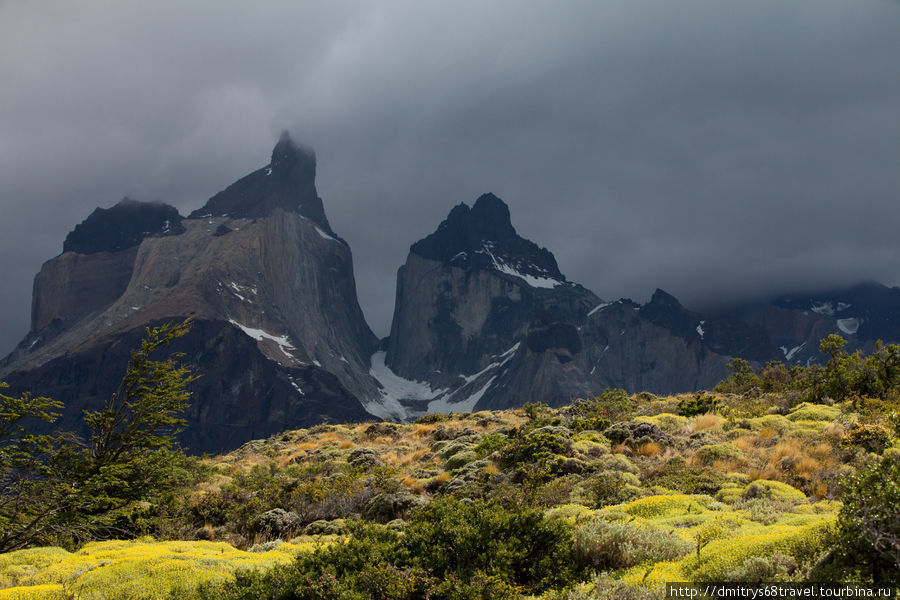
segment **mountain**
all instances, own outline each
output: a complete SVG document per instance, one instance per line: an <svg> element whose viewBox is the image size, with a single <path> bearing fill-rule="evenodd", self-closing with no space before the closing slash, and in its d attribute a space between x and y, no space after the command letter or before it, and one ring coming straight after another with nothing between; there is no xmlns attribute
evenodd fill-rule
<svg viewBox="0 0 900 600"><path fill-rule="evenodd" d="M717 310L714 314L717 319L727 322L740 324L768 340L769 348L766 354L766 360L782 360L790 364L805 365L822 362L824 358L818 351L820 340L831 334L840 335L848 341L845 351L873 351L878 339L890 344L900 342L900 290L872 282L866 282L848 287L782 295L767 302L741 305ZM747 352L741 353L742 348L730 348L734 356L744 356ZM763 356L750 356L762 360Z"/></svg>
<svg viewBox="0 0 900 600"><path fill-rule="evenodd" d="M367 420L360 399L377 395L376 384L368 374L370 357L379 344L358 307L350 247L331 230L315 187L315 156L283 134L273 151L270 163L226 188L184 219L172 206L124 200L110 209L97 209L66 238L62 254L45 263L35 279L31 331L0 367L0 376L15 390L37 390L67 403L59 425L70 429L79 427L82 410L102 405L122 376L130 353L149 325L191 317L195 323L189 335L174 344L199 375L182 440L193 451L218 451L292 427L328 421Z"/></svg>
<svg viewBox="0 0 900 600"><path fill-rule="evenodd" d="M565 278L551 252L516 234L507 205L493 194L484 194L470 207L458 204L432 234L412 245L406 262L399 270L394 318L386 351L373 357L373 374L386 385L381 403L368 409L385 417L404 418L425 412L478 410L516 406L538 400L556 405L601 392L608 387L667 392L711 386L725 374L728 357L714 352L697 331L702 319L682 308L675 299L660 290L644 308L629 301L604 302L591 291Z"/></svg>
<svg viewBox="0 0 900 600"><path fill-rule="evenodd" d="M727 363L738 356L758 366L775 359L803 365L824 361L818 350L819 340L834 332L848 338L848 350L872 350L877 340L900 342L900 289L869 283L843 289L784 295L774 299L698 312L685 307L672 295L658 289L644 305L625 299L607 301L565 277L551 251L517 234L508 205L491 193L453 207L433 233L412 244L406 262L398 271L396 302L390 337L379 341L367 326L358 303L350 247L330 226L315 185L316 155L284 134L274 147L269 164L235 181L185 218L171 205L124 200L109 208L97 208L65 238L62 254L46 262L35 278L30 331L16 349L0 363L0 379L9 383L13 393L28 391L63 400L66 408L57 426L79 431L83 411L100 407L116 387L147 326L193 318L192 332L172 345L198 375L181 442L195 452L217 452L288 429L326 422L366 421L375 418L407 420L428 412L457 412L514 407L538 401L557 406L613 388L665 394L707 389L728 375Z"/></svg>
<svg viewBox="0 0 900 600"><path fill-rule="evenodd" d="M424 413L508 408L534 400L559 405L612 388L668 394L710 388L729 374L727 364L732 357L742 357L759 366L776 359L802 365L825 360L818 352L818 341L833 332L848 338L848 350L874 348L875 338L900 342L900 290L872 284L810 296L791 296L703 313L687 310L677 299L659 288L643 306L625 298L610 303L562 275L552 252L516 234L507 205L493 194L484 194L471 207L461 204L453 208L434 233L413 244L398 277L394 319L385 351L373 355L373 374L383 385L380 400L369 405L367 410L386 418L403 419Z"/></svg>

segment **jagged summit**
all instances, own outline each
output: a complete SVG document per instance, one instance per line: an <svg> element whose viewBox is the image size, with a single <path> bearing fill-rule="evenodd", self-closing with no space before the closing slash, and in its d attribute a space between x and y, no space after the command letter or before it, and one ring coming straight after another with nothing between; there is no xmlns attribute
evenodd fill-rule
<svg viewBox="0 0 900 600"><path fill-rule="evenodd" d="M640 316L658 326L662 327L683 338L690 339L700 337L702 340L705 334L700 315L686 309L675 297L657 287L649 302L640 308Z"/></svg>
<svg viewBox="0 0 900 600"><path fill-rule="evenodd" d="M278 142L273 149L270 164L272 176L283 179L295 179L299 181L314 181L316 172L316 159L314 151L310 148L296 144L286 129L281 135Z"/></svg>
<svg viewBox="0 0 900 600"><path fill-rule="evenodd" d="M491 269L521 278L534 287L552 287L565 281L551 252L518 235L511 223L509 208L501 199L489 192L479 197L471 208L464 203L455 206L434 233L412 245L410 249L411 253L430 260L436 260L448 265L463 268Z"/></svg>
<svg viewBox="0 0 900 600"><path fill-rule="evenodd" d="M182 233L184 230L181 224L182 217L174 206L158 202L142 202L126 197L111 208L97 208L68 234L63 245L63 252L75 252L81 254L92 254L100 252L114 252L137 246L143 239L152 235L169 235Z"/></svg>
<svg viewBox="0 0 900 600"><path fill-rule="evenodd" d="M192 212L189 218L200 218L210 216L228 216L234 218L257 218L267 216L276 208L298 213L311 220L327 234L336 237L326 218L322 201L318 196L315 185L316 157L312 150L295 143L288 132L284 130L272 152L270 164L247 175L214 196L202 207Z"/></svg>

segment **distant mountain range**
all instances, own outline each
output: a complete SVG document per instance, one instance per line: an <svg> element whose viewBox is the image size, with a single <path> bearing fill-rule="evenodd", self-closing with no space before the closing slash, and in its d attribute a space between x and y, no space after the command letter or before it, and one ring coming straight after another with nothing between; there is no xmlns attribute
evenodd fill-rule
<svg viewBox="0 0 900 600"><path fill-rule="evenodd" d="M851 349L873 349L875 341L900 342L900 289L869 283L813 294L796 294L707 313L690 311L661 289L643 306L626 299L606 301L563 275L551 251L517 235L506 203L490 193L453 208L434 233L414 243L398 275L396 303L390 337L379 341L367 325L358 304L349 245L331 228L315 186L316 156L284 134L273 150L270 163L235 182L185 218L172 206L126 199L109 209L97 209L65 238L62 254L45 263L35 279L30 333L0 364L0 377L15 391L30 391L60 399L67 405L59 426L77 429L83 410L98 406L115 388L146 326L193 316L192 332L174 344L198 374L181 442L194 451L222 451L283 430L325 422L412 418L425 413L505 408L537 401L558 405L614 387L667 394L709 388L727 375L727 361L738 356L759 364L776 359L799 365L819 361L818 340L834 332L847 338Z"/></svg>

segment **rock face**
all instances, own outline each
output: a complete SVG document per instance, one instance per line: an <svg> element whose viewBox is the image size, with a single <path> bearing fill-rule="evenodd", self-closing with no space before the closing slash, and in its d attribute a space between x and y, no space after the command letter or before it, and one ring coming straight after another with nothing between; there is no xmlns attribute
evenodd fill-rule
<svg viewBox="0 0 900 600"><path fill-rule="evenodd" d="M848 349L873 348L875 339L900 341L900 290L871 285L813 296L797 296L702 314L686 309L671 295L658 289L644 306L625 299L605 303L584 287L564 279L551 252L516 235L507 206L490 193L477 200L471 209L464 204L455 207L434 233L412 245L406 264L399 270L394 318L386 352L373 356L373 374L383 383L382 398L368 407L371 412L389 418L408 418L427 411L459 411L504 408L535 400L557 405L616 386L634 392L676 393L710 388L729 374L727 363L734 356L759 364L778 359L802 365L824 359L818 353L818 341L833 332L849 339Z"/></svg>
<svg viewBox="0 0 900 600"><path fill-rule="evenodd" d="M562 274L552 252L516 234L506 203L490 193L453 208L434 233L415 243L398 274L396 303L390 338L378 341L371 332L358 305L349 246L331 229L315 187L316 157L283 134L273 151L270 163L234 183L184 219L171 205L124 200L110 209L97 209L67 236L61 254L44 264L34 283L31 332L0 365L0 376L15 392L30 391L62 400L67 407L56 426L78 430L83 411L100 407L116 387L146 327L191 317L195 326L169 350L182 353L198 375L182 441L190 450L216 452L287 429L331 421L361 421L373 418L408 419L424 413L504 408L537 401L558 405L617 386L633 392L673 393L709 388L728 375L727 362L741 356L758 365L774 359L802 365L822 361L817 342L833 332L848 338L848 349L873 350L876 339L900 342L900 289L866 284L843 290L801 294L701 314L683 307L674 297L659 289L644 306L625 299L607 303Z"/></svg>
<svg viewBox="0 0 900 600"><path fill-rule="evenodd" d="M477 200L471 209L463 204L454 208L433 234L412 245L406 264L399 270L394 320L385 356L375 356L375 376L386 383L380 415L402 419L426 411L456 411L514 406L537 400L557 405L613 387L659 391L682 391L713 383L726 373L727 358L706 347L696 330L699 320L662 291L644 308L627 301L606 304L590 291L564 278L551 252L516 234L506 204L488 193Z"/></svg>
<svg viewBox="0 0 900 600"><path fill-rule="evenodd" d="M31 332L0 367L0 376L15 389L33 390L68 402L60 425L78 425L82 409L97 406L115 389L132 350L148 325L191 317L196 321L191 333L177 344L202 377L195 383L188 428L181 439L194 451L217 451L288 428L328 421L366 420L361 399L377 396L376 384L369 375L369 359L378 344L358 307L350 249L330 228L315 189L315 158L284 135L273 152L271 164L234 183L185 220L171 207L125 201L106 211L99 209L67 237L63 254L47 262L36 278Z"/></svg>

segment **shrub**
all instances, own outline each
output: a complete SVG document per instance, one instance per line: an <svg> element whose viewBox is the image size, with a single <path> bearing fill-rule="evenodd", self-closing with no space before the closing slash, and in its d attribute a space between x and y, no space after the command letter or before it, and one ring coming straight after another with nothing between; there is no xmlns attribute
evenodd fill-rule
<svg viewBox="0 0 900 600"><path fill-rule="evenodd" d="M603 435L614 444L621 444L626 443L632 439L632 433L628 423L624 422L618 422L603 431Z"/></svg>
<svg viewBox="0 0 900 600"><path fill-rule="evenodd" d="M299 530L301 523L299 516L296 513L277 508L266 512L259 516L254 524L256 532L264 536L269 539L276 538L288 538L296 534Z"/></svg>
<svg viewBox="0 0 900 600"><path fill-rule="evenodd" d="M838 407L803 402L790 411L787 417L790 421L832 421L839 417L841 412Z"/></svg>
<svg viewBox="0 0 900 600"><path fill-rule="evenodd" d="M664 470L646 480L645 484L649 485L658 486L688 494L703 494L714 495L726 485L728 480L723 474L712 468L679 466L674 467L668 467Z"/></svg>
<svg viewBox="0 0 900 600"><path fill-rule="evenodd" d="M528 509L512 512L496 504L479 501L466 503L450 498L440 498L412 513L401 543L417 567L432 569L439 578L453 575L465 581L479 573L498 577L509 584L523 587L532 592L540 592L555 584L565 584L573 579L575 570L571 563L571 528L562 521L546 519L539 511Z"/></svg>
<svg viewBox="0 0 900 600"><path fill-rule="evenodd" d="M590 481L589 487L594 506L601 507L618 504L629 501L640 495L640 489L628 483L627 479L622 473L613 471L606 471L597 474Z"/></svg>
<svg viewBox="0 0 900 600"><path fill-rule="evenodd" d="M809 564L816 560L825 549L832 520L827 517L819 521L801 527L791 526L772 526L759 533L753 533L714 540L707 545L699 560L693 555L685 559L684 566L687 570L692 572L692 578L698 582L727 581L730 572L743 566L747 560L753 557L769 557L779 553L792 557L800 564Z"/></svg>
<svg viewBox="0 0 900 600"><path fill-rule="evenodd" d="M591 416L593 417L581 418L577 418L572 421L570 425L571 429L577 432L588 431L586 430L602 431L610 427L611 421L603 416Z"/></svg>
<svg viewBox="0 0 900 600"><path fill-rule="evenodd" d="M495 432L483 436L473 450L479 459L487 456L501 450L507 446L510 441L508 437L500 433Z"/></svg>
<svg viewBox="0 0 900 600"><path fill-rule="evenodd" d="M625 505L622 509L625 513L639 517L648 518L679 515L686 513L698 513L706 511L713 499L707 496L671 495L657 495L635 500Z"/></svg>
<svg viewBox="0 0 900 600"><path fill-rule="evenodd" d="M589 586L580 587L572 591L566 596L566 600L662 600L666 598L665 587L661 585L653 587L648 587L644 585L633 585L614 578L608 574L604 573L595 576ZM667 581L675 581L674 578Z"/></svg>
<svg viewBox="0 0 900 600"><path fill-rule="evenodd" d="M565 456L571 454L572 442L562 435L548 432L535 432L516 438L501 451L499 462L504 468L513 468L516 480L534 484L539 484L551 479L565 461Z"/></svg>
<svg viewBox="0 0 900 600"><path fill-rule="evenodd" d="M718 409L718 401L715 396L709 395L698 394L695 396L683 399L678 402L678 410L680 416L687 417L691 417L714 412Z"/></svg>
<svg viewBox="0 0 900 600"><path fill-rule="evenodd" d="M743 458L743 452L733 444L728 442L708 445L699 448L696 453L696 458L703 464L708 465L720 460L733 460Z"/></svg>
<svg viewBox="0 0 900 600"><path fill-rule="evenodd" d="M759 479L741 487L735 487L723 488L715 497L724 502L733 503L739 500L749 500L755 498L766 498L792 504L806 503L807 497L803 492L785 483L778 481Z"/></svg>
<svg viewBox="0 0 900 600"><path fill-rule="evenodd" d="M699 561L702 548L714 540L730 537L741 525L737 519L730 517L717 517L702 524L695 530L694 535L696 542L697 559Z"/></svg>
<svg viewBox="0 0 900 600"><path fill-rule="evenodd" d="M369 501L365 508L365 516L370 519L384 523L399 518L403 518L413 509L419 506L425 502L421 496L415 495L404 491L392 493L383 493L376 496Z"/></svg>
<svg viewBox="0 0 900 600"><path fill-rule="evenodd" d="M852 566L864 576L878 582L900 583L900 452L889 452L879 459L859 469L852 475L843 480L843 505L838 518L838 541L837 550L843 564Z"/></svg>
<svg viewBox="0 0 900 600"><path fill-rule="evenodd" d="M691 545L674 535L647 525L641 525L623 521L610 522L603 519L594 519L577 527L574 539L574 558L580 565L600 571L630 567L641 563L675 559L685 555L691 551Z"/></svg>
<svg viewBox="0 0 900 600"><path fill-rule="evenodd" d="M790 577L798 568L797 562L793 557L777 552L768 557L756 556L745 559L743 564L728 571L725 580L751 583L776 582L790 581Z"/></svg>
<svg viewBox="0 0 900 600"><path fill-rule="evenodd" d="M842 441L842 445L846 447L858 447L870 452L881 454L892 442L892 437L890 432L886 427L875 424L856 424L846 435Z"/></svg>

